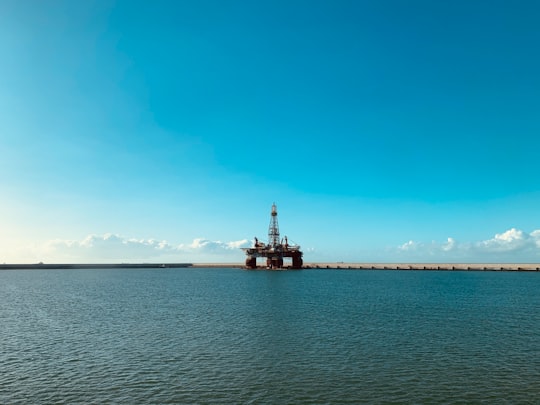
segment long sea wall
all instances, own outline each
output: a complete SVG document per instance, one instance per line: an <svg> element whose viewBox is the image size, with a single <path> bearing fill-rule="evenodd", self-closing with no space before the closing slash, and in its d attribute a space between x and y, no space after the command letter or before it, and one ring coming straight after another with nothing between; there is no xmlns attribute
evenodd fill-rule
<svg viewBox="0 0 540 405"><path fill-rule="evenodd" d="M377 270L431 270L454 271L540 271L540 263L355 263L333 262L331 263L305 263L303 268L310 269L349 269L366 270L370 269Z"/></svg>

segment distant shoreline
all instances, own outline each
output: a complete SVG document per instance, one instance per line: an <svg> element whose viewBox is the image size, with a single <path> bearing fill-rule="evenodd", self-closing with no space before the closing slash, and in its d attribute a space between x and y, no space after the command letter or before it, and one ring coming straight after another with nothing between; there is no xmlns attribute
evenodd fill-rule
<svg viewBox="0 0 540 405"><path fill-rule="evenodd" d="M186 268L195 266L191 263L133 263L93 264L73 263L75 264L52 264L39 263L35 264L0 264L0 270L27 269L100 269L123 268Z"/></svg>
<svg viewBox="0 0 540 405"><path fill-rule="evenodd" d="M357 263L335 262L327 262L323 263L305 263L303 269L375 270L417 270L440 271L540 271L540 263ZM244 264L238 263L140 263L84 264L80 263L66 264L52 264L38 263L36 264L0 264L0 270L8 270L59 269L101 269L156 268L245 268ZM265 266L259 266L256 270L264 270Z"/></svg>

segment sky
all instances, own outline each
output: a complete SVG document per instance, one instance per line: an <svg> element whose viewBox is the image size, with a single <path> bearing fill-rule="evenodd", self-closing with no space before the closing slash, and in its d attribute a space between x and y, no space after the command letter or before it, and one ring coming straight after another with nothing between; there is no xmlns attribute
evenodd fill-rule
<svg viewBox="0 0 540 405"><path fill-rule="evenodd" d="M254 235L266 242L272 202L277 204L281 234L303 247L305 262L540 262L540 52L540 3L536 1L465 0L432 0L142 1L0 0L0 263L244 262L242 247L251 246Z"/></svg>

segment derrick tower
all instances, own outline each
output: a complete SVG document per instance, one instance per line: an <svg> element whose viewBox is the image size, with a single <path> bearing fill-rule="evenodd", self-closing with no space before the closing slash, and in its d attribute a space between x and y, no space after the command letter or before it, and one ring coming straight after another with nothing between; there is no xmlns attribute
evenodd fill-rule
<svg viewBox="0 0 540 405"><path fill-rule="evenodd" d="M290 258L292 263L286 268L297 269L301 269L303 264L302 258L303 254L298 245L289 245L286 235L284 239L280 240L280 235L277 216L277 207L274 202L271 209L271 216L268 231L268 244L260 242L255 236L254 242L254 246L250 248L242 248L246 254L246 269L257 269L257 258L262 257L266 258L266 267L269 269L284 269L284 258Z"/></svg>
<svg viewBox="0 0 540 405"><path fill-rule="evenodd" d="M280 238L278 222L277 217L277 208L275 203L273 203L271 211L271 216L268 233L268 245L274 247L280 244Z"/></svg>

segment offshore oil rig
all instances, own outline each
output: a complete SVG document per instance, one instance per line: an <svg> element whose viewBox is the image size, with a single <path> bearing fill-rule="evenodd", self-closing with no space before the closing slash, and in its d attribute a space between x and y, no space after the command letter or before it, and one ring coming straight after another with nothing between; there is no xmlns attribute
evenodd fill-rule
<svg viewBox="0 0 540 405"><path fill-rule="evenodd" d="M254 246L250 248L242 248L247 256L245 264L248 269L257 269L257 257L266 257L266 268L271 269L284 269L284 258L292 258L292 265L286 268L297 269L301 269L303 264L302 258L303 254L298 245L289 245L286 235L281 241L280 236L277 215L277 208L274 202L271 211L271 218L268 233L268 244L261 243L255 236L254 241Z"/></svg>

